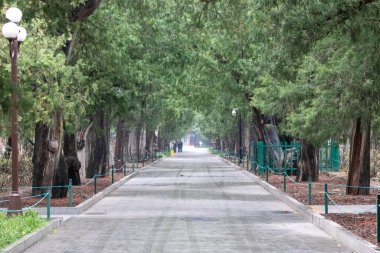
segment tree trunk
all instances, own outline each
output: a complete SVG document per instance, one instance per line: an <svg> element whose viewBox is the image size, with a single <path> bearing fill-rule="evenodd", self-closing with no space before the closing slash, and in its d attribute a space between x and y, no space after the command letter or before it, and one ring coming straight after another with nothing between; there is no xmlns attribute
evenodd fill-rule
<svg viewBox="0 0 380 253"><path fill-rule="evenodd" d="M149 151L150 152L152 152L154 148L153 145L154 147L154 139L155 131L154 129L152 130L146 130L146 142L145 149Z"/></svg>
<svg viewBox="0 0 380 253"><path fill-rule="evenodd" d="M131 160L131 159L136 160L137 158L137 142L138 142L136 138L136 133L137 129L135 128L134 128L129 131L128 146L128 152L129 154L128 159Z"/></svg>
<svg viewBox="0 0 380 253"><path fill-rule="evenodd" d="M92 120L94 124L88 134L87 139L87 147L89 151L89 161L88 165L86 169L86 173L87 177L91 178L95 175L102 175L106 173L109 168L108 164L109 152L109 135L110 128L104 112L98 111L94 116Z"/></svg>
<svg viewBox="0 0 380 253"><path fill-rule="evenodd" d="M351 141L351 145L349 167L349 172L348 176L347 185L352 186L347 188L346 193L352 195L369 195L370 177L370 123L364 124L360 118L353 123ZM360 186L361 187L367 187L365 188L356 188Z"/></svg>
<svg viewBox="0 0 380 253"><path fill-rule="evenodd" d="M114 156L115 168L120 168L122 165L122 161L124 160L125 142L125 137L126 133L125 128L125 123L123 119L121 118L119 118L116 125L116 138Z"/></svg>
<svg viewBox="0 0 380 253"><path fill-rule="evenodd" d="M265 142L265 121L264 117L261 113L257 108L253 107L253 124L255 128L255 133L257 137L257 141L261 141Z"/></svg>
<svg viewBox="0 0 380 253"><path fill-rule="evenodd" d="M67 172L65 166L61 167L59 165L60 156L62 156L62 144L61 146L63 124L62 123L62 114L58 111L53 114L53 126L49 127L42 122L37 122L35 130L35 144L33 156L33 187L51 186L58 182L62 182L58 185L67 185L68 181L67 176ZM52 195L53 198L58 198L62 196L66 196L67 188L57 188ZM47 191L46 189L38 188L34 188L31 194L39 194Z"/></svg>
<svg viewBox="0 0 380 253"><path fill-rule="evenodd" d="M60 170L67 170L69 180L70 179L72 179L72 184L75 185L81 185L80 175L79 170L81 168L81 164L78 158L77 153L77 144L76 135L71 133L65 133L64 136L63 146L64 160L64 164L60 162L60 166L63 165L65 166Z"/></svg>
<svg viewBox="0 0 380 253"><path fill-rule="evenodd" d="M146 155L145 151L146 143L146 131L145 126L142 126L140 129L138 138L139 142L138 143L139 157L140 161Z"/></svg>
<svg viewBox="0 0 380 253"><path fill-rule="evenodd" d="M63 152L65 156L72 156L77 157L76 137L75 134L70 133L65 133L64 135Z"/></svg>
<svg viewBox="0 0 380 253"><path fill-rule="evenodd" d="M125 130L124 141L124 159L127 160L128 160L129 155L130 157L128 146L129 148L129 140L130 134L130 130Z"/></svg>
<svg viewBox="0 0 380 253"><path fill-rule="evenodd" d="M311 176L312 181L314 182L318 181L319 174L318 161L318 149L313 145L305 141L301 141L301 153L299 167L297 171L297 176L296 181L300 182L301 181L307 181L309 176Z"/></svg>

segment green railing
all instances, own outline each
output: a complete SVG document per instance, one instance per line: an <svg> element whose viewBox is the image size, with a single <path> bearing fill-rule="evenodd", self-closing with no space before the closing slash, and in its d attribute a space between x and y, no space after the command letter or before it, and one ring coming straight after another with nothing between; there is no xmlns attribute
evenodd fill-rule
<svg viewBox="0 0 380 253"><path fill-rule="evenodd" d="M265 171L265 167L269 167L271 171L278 172L287 171L287 173L294 174L297 169L297 165L300 157L300 150L301 146L299 142L285 143L273 143L255 142L251 142L251 169L257 172L261 175L263 175Z"/></svg>
<svg viewBox="0 0 380 253"><path fill-rule="evenodd" d="M46 199L47 203L46 205L47 209L47 220L50 220L50 208L51 208L50 204L50 200L51 196L50 197L50 192L46 192L46 193L30 196L20 198L23 199L27 199L40 197L41 198L32 205L18 210L13 210L0 208L0 212L5 213L21 213L32 209L36 207L45 199ZM0 200L0 204L1 203L9 202L9 200Z"/></svg>
<svg viewBox="0 0 380 253"><path fill-rule="evenodd" d="M319 165L320 171L324 172L333 171L339 171L341 165L339 149L339 144L336 142L329 142L320 148L319 153Z"/></svg>

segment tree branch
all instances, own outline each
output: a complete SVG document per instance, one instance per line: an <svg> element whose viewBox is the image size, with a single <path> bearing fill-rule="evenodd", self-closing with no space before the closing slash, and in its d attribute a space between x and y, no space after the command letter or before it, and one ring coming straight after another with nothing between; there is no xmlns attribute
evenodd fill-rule
<svg viewBox="0 0 380 253"><path fill-rule="evenodd" d="M75 9L74 10L70 19L71 21L75 22L77 21L82 22L90 16L98 7L101 4L102 0L87 0L83 5L79 6Z"/></svg>

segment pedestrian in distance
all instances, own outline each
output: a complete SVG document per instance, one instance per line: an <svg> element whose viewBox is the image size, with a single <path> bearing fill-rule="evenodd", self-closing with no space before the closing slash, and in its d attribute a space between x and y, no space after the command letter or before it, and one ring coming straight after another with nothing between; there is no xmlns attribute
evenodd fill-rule
<svg viewBox="0 0 380 253"><path fill-rule="evenodd" d="M177 151L177 143L175 140L173 144L173 150L175 154Z"/></svg>
<svg viewBox="0 0 380 253"><path fill-rule="evenodd" d="M182 140L179 140L178 143L178 152L182 152L183 147L183 143Z"/></svg>

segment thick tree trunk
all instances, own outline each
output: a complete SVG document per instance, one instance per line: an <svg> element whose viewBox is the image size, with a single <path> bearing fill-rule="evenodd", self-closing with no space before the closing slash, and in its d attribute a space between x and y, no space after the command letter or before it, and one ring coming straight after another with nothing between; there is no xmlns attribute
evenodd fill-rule
<svg viewBox="0 0 380 253"><path fill-rule="evenodd" d="M350 156L349 167L349 172L348 176L347 185L352 186L347 188L346 193L352 195L365 195L369 194L370 178L370 123L364 124L361 119L357 119L353 124L352 131ZM367 188L358 188L359 187L365 187Z"/></svg>
<svg viewBox="0 0 380 253"><path fill-rule="evenodd" d="M33 187L40 187L44 185L44 181L51 181L53 176L52 175L53 173L46 168L47 161L49 156L49 152L48 148L49 144L49 127L45 124L41 122L37 122L35 128L35 143L33 156L32 160L33 164L33 178L32 183ZM39 194L45 191L42 189L36 189L34 188L32 192L33 195Z"/></svg>
<svg viewBox="0 0 380 253"><path fill-rule="evenodd" d="M86 173L87 177L91 178L95 175L102 175L106 173L109 168L108 164L109 152L109 133L110 129L108 121L105 116L104 112L97 112L94 116L92 120L94 124L88 134L87 139L87 146L89 153L89 161L88 165L86 169Z"/></svg>
<svg viewBox="0 0 380 253"><path fill-rule="evenodd" d="M53 126L49 127L45 124L41 122L37 122L35 130L35 144L33 156L33 187L51 186L58 182L62 185L67 185L68 182L67 173L65 166L60 167L59 164L60 157L62 156L62 129L63 131L62 117L61 113L58 111L53 114ZM67 188L58 188L53 191L52 197L55 198L66 196ZM35 194L46 192L46 189L34 188L32 193Z"/></svg>
<svg viewBox="0 0 380 253"><path fill-rule="evenodd" d="M58 162L57 166L58 168L54 175L53 184L58 186L59 185L68 185L68 169L66 165L65 159L63 155L59 155ZM62 198L66 197L68 189L67 187L64 187L60 188L52 188L52 197L55 198Z"/></svg>
<svg viewBox="0 0 380 253"><path fill-rule="evenodd" d="M300 182L301 181L307 181L309 177L310 175L313 182L319 181L318 180L319 174L318 161L317 156L318 158L318 149L313 145L305 141L301 141L301 154L300 159L299 168L297 171L297 176L296 181Z"/></svg>
<svg viewBox="0 0 380 253"><path fill-rule="evenodd" d="M138 141L139 139L138 145L139 155L140 161L146 155L145 151L146 143L146 131L145 126L142 126L140 129L139 134Z"/></svg>
<svg viewBox="0 0 380 253"><path fill-rule="evenodd" d="M81 184L80 175L79 171L81 167L81 164L78 158L77 153L77 144L76 135L67 133L65 134L64 135L63 147L64 159L64 164L60 162L60 166L63 165L65 166L59 169L62 170L67 170L69 180L70 179L72 179L72 184L75 185L79 185Z"/></svg>
<svg viewBox="0 0 380 253"><path fill-rule="evenodd" d="M73 134L65 133L64 135L63 152L65 156L72 156L77 157L76 137L75 134Z"/></svg>
<svg viewBox="0 0 380 253"><path fill-rule="evenodd" d="M150 152L152 152L154 149L154 140L155 130L146 130L146 142L145 149L149 151Z"/></svg>
<svg viewBox="0 0 380 253"><path fill-rule="evenodd" d="M137 159L138 147L137 149L138 143L137 145L138 139L136 139L137 133L136 135L137 129L135 128L133 129L131 129L129 133L128 150L129 155L128 158L129 159L137 160L135 159Z"/></svg>
<svg viewBox="0 0 380 253"><path fill-rule="evenodd" d="M130 154L129 153L129 148L128 150L129 144L130 130L125 130L124 141L124 159L127 160Z"/></svg>
<svg viewBox="0 0 380 253"><path fill-rule="evenodd" d="M158 138L159 130L158 128L154 130L153 142L152 147L154 152L158 152L159 148L159 142Z"/></svg>
<svg viewBox="0 0 380 253"><path fill-rule="evenodd" d="M257 141L265 141L265 121L264 117L261 113L257 108L253 107L253 124L255 128L255 133L257 137Z"/></svg>
<svg viewBox="0 0 380 253"><path fill-rule="evenodd" d="M126 138L125 137L126 133L125 128L125 123L123 119L121 118L119 118L116 125L116 140L115 145L114 158L115 166L116 168L120 168L122 165L122 161L124 160L125 146L126 142L125 141Z"/></svg>

